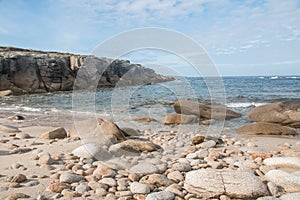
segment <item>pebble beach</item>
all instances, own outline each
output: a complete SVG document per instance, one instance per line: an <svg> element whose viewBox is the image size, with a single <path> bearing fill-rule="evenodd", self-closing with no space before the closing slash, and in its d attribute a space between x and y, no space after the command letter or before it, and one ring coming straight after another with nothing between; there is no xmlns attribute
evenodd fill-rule
<svg viewBox="0 0 300 200"><path fill-rule="evenodd" d="M0 199L97 199L114 200L145 199L150 200L165 199L185 199L189 200L206 199L258 199L262 200L291 199L299 199L300 195L300 143L297 136L284 136L232 135L228 130L219 135L207 134L208 125L189 124L171 125L163 124L159 121L150 121L145 118L138 122L140 129L133 129L116 126L113 122L104 119L95 126L95 130L101 130L114 136L109 137L110 147L105 148L107 144L96 145L107 141L88 141L84 135L78 133L82 130L94 130L89 121L78 122L78 126L74 130L74 121L62 120L65 125L42 126L43 120L36 124L31 121L21 120L2 116L0 130ZM126 135L124 140L118 137L119 131ZM115 153L111 154L102 154L106 150Z"/></svg>

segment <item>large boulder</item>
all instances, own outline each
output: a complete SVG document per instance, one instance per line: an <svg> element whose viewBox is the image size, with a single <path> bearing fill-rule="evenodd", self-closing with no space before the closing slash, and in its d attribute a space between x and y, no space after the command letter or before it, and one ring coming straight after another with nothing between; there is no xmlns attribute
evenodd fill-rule
<svg viewBox="0 0 300 200"><path fill-rule="evenodd" d="M274 183L279 186L283 187L287 192L300 192L300 176L296 174L285 172L287 171L279 170L271 170L265 174L265 179Z"/></svg>
<svg viewBox="0 0 300 200"><path fill-rule="evenodd" d="M262 122L259 122L255 123L247 124L238 129L238 133L242 134L253 135L296 135L297 133L296 131L287 127L282 126L278 124L272 123Z"/></svg>
<svg viewBox="0 0 300 200"><path fill-rule="evenodd" d="M259 106L255 108L250 112L247 114L248 118L254 121L259 122L268 122L275 123L296 128L300 128L300 100L290 100L292 101L287 101L275 103Z"/></svg>
<svg viewBox="0 0 300 200"><path fill-rule="evenodd" d="M242 117L241 116L241 114L235 112L229 109L225 106L219 105L210 106L202 104L196 101L183 100L179 100L174 103L174 108L176 113L190 115L195 115L205 119L214 119L218 120L227 119L225 120Z"/></svg>
<svg viewBox="0 0 300 200"><path fill-rule="evenodd" d="M252 173L248 171L236 170L230 170L204 169L187 172L184 184L185 189L190 193L194 194L198 197L205 199L214 198L224 194L232 198L246 199L250 199L265 195L269 194L268 193L266 186L260 179Z"/></svg>
<svg viewBox="0 0 300 200"><path fill-rule="evenodd" d="M71 128L69 133L71 138L72 137L80 137L83 142L87 144L88 143L93 144L110 146L111 144L115 144L122 141L125 141L126 139L121 129L114 123L105 119L99 118L100 119L95 119L79 121L74 122L74 123Z"/></svg>
<svg viewBox="0 0 300 200"><path fill-rule="evenodd" d="M170 114L165 117L162 121L163 124L186 124L197 123L198 119L198 117L194 115L187 115L183 114L173 113L174 114Z"/></svg>

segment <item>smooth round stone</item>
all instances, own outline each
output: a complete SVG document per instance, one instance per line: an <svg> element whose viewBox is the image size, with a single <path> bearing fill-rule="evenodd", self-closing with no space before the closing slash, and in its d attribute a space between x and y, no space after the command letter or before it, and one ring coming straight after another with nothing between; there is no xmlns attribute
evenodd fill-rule
<svg viewBox="0 0 300 200"><path fill-rule="evenodd" d="M132 183L131 183L130 187L130 191L134 194L147 194L150 192L150 188L149 185L140 183L138 182L134 182Z"/></svg>
<svg viewBox="0 0 300 200"><path fill-rule="evenodd" d="M167 176L168 179L169 177L169 179L174 181L178 183L179 182L184 180L184 178L182 174L181 175L180 171L172 171L174 172L170 172Z"/></svg>
<svg viewBox="0 0 300 200"><path fill-rule="evenodd" d="M79 182L82 180L86 180L85 179L83 176L72 173L65 172L61 174L60 177L60 182L71 183L69 184Z"/></svg>
<svg viewBox="0 0 300 200"><path fill-rule="evenodd" d="M175 163L172 165L172 169L176 171L185 172L190 171L191 169L191 168L190 164L186 163Z"/></svg>
<svg viewBox="0 0 300 200"><path fill-rule="evenodd" d="M90 188L87 183L80 183L77 187L76 185L75 191L79 193L80 194L84 194L82 193L86 192L90 190Z"/></svg>
<svg viewBox="0 0 300 200"><path fill-rule="evenodd" d="M172 192L164 191L160 191L162 192L155 192L148 195L147 194L146 200L172 200L176 197L175 196Z"/></svg>
<svg viewBox="0 0 300 200"><path fill-rule="evenodd" d="M37 180L34 180L27 182L24 184L22 184L26 187L29 187L34 186L39 184L39 181Z"/></svg>
<svg viewBox="0 0 300 200"><path fill-rule="evenodd" d="M216 142L214 140L210 140L205 142L204 142L200 144L201 148L206 149L211 148L216 146Z"/></svg>
<svg viewBox="0 0 300 200"><path fill-rule="evenodd" d="M130 173L141 174L150 174L159 173L160 170L154 165L152 164L144 163L140 163L142 164L138 164L130 168L129 171Z"/></svg>
<svg viewBox="0 0 300 200"><path fill-rule="evenodd" d="M111 178L104 178L100 180L99 183L100 183L113 187L117 186L117 183L115 179Z"/></svg>

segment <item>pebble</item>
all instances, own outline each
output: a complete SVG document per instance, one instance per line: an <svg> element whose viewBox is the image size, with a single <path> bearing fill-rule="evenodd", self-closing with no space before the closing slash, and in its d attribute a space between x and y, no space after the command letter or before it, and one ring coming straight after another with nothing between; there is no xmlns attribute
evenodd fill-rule
<svg viewBox="0 0 300 200"><path fill-rule="evenodd" d="M117 181L115 179L111 178L104 178L102 179L98 182L106 185L107 185L111 187L113 187L117 186Z"/></svg>
<svg viewBox="0 0 300 200"><path fill-rule="evenodd" d="M132 194L146 194L150 193L150 188L147 184L143 184L138 182L134 182L130 184L130 190Z"/></svg>
<svg viewBox="0 0 300 200"><path fill-rule="evenodd" d="M27 177L23 174L19 174L15 176L14 176L10 182L13 183L21 183L26 181L27 179Z"/></svg>
<svg viewBox="0 0 300 200"><path fill-rule="evenodd" d="M148 184L151 185L159 187L162 186L168 186L174 183L173 182L173 181L169 179L164 175L160 174L153 174L145 176L140 179L140 183Z"/></svg>
<svg viewBox="0 0 300 200"><path fill-rule="evenodd" d="M209 140L200 144L200 147L204 149L208 149L216 146L216 142L213 140Z"/></svg>
<svg viewBox="0 0 300 200"><path fill-rule="evenodd" d="M160 191L162 192L158 192L150 193L148 196L147 194L146 200L174 200L175 196L172 192L166 191Z"/></svg>
<svg viewBox="0 0 300 200"><path fill-rule="evenodd" d="M172 165L172 169L175 171L186 172L191 170L191 167L189 163L175 163Z"/></svg>
<svg viewBox="0 0 300 200"><path fill-rule="evenodd" d="M107 195L107 191L103 188L97 188L95 192L97 194L101 196L103 196Z"/></svg>
<svg viewBox="0 0 300 200"><path fill-rule="evenodd" d="M24 184L22 184L26 187L31 187L39 184L39 181L37 180L32 180L28 182L27 182Z"/></svg>
<svg viewBox="0 0 300 200"><path fill-rule="evenodd" d="M27 139L32 138L28 133L20 132L21 133L17 133L15 137L21 139Z"/></svg>
<svg viewBox="0 0 300 200"><path fill-rule="evenodd" d="M5 200L15 200L23 198L30 198L30 196L26 194L22 193L14 193L16 194L12 194L6 197Z"/></svg>
<svg viewBox="0 0 300 200"><path fill-rule="evenodd" d="M60 193L65 189L70 189L71 187L71 185L66 183L54 182L56 183L51 183L48 187L48 188L51 192Z"/></svg>
<svg viewBox="0 0 300 200"><path fill-rule="evenodd" d="M11 167L13 169L17 169L21 167L22 165L18 163L13 163Z"/></svg>
<svg viewBox="0 0 300 200"><path fill-rule="evenodd" d="M50 165L54 163L54 161L52 159L50 154L48 153L41 153L40 155L39 153L39 158L38 163L41 165Z"/></svg>
<svg viewBox="0 0 300 200"><path fill-rule="evenodd" d="M184 192L183 194L182 190L181 186L180 186L176 184L173 184L169 186L164 190L167 191L172 192L174 194L179 197L184 197Z"/></svg>
<svg viewBox="0 0 300 200"><path fill-rule="evenodd" d="M203 142L204 142L205 138L205 136L198 135L196 136L192 139L192 144L195 145L199 144Z"/></svg>
<svg viewBox="0 0 300 200"><path fill-rule="evenodd" d="M80 194L84 194L82 193L86 192L90 190L90 188L87 183L80 183L79 185L75 187L75 191Z"/></svg>
<svg viewBox="0 0 300 200"><path fill-rule="evenodd" d="M60 177L60 182L69 183L73 183L78 182L86 179L83 176L72 173L65 172L61 174Z"/></svg>
<svg viewBox="0 0 300 200"><path fill-rule="evenodd" d="M142 164L138 164L134 166L129 169L129 172L137 174L151 174L158 173L159 171L159 170L155 165L146 163L140 163Z"/></svg>
<svg viewBox="0 0 300 200"><path fill-rule="evenodd" d="M134 173L130 173L128 176L128 177L132 182L137 181L139 180L139 176L138 175Z"/></svg>
<svg viewBox="0 0 300 200"><path fill-rule="evenodd" d="M174 172L170 172L167 176L167 178L169 178L170 180L174 180L173 181L178 183L179 182L184 180L184 178L180 171L172 171Z"/></svg>
<svg viewBox="0 0 300 200"><path fill-rule="evenodd" d="M272 182L268 182L267 185L269 191L273 196L277 196L279 192L279 190L276 184Z"/></svg>

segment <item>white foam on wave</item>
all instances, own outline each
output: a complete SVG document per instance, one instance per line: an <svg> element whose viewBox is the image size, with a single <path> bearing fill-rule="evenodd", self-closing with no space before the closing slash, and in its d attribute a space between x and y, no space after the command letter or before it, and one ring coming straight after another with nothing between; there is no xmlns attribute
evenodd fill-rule
<svg viewBox="0 0 300 200"><path fill-rule="evenodd" d="M16 106L17 109L19 109L30 112L39 112L43 110L40 108L25 107L21 106Z"/></svg>
<svg viewBox="0 0 300 200"><path fill-rule="evenodd" d="M230 103L226 104L227 107L236 108L246 108L254 106L256 107L262 105L266 104L267 103L263 103L247 102L239 102L237 103Z"/></svg>
<svg viewBox="0 0 300 200"><path fill-rule="evenodd" d="M284 77L287 79L299 79L300 77L294 76L290 77Z"/></svg>

